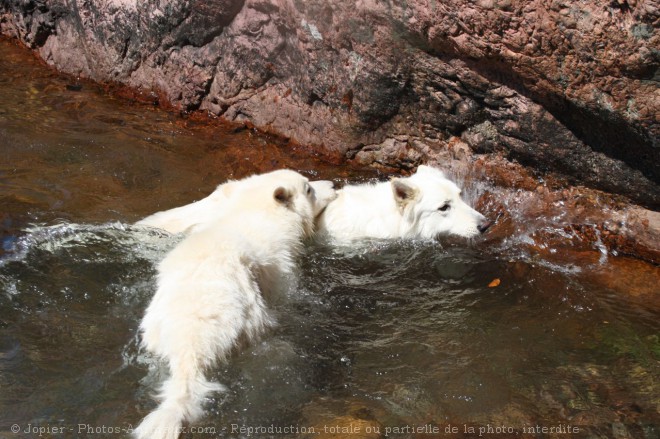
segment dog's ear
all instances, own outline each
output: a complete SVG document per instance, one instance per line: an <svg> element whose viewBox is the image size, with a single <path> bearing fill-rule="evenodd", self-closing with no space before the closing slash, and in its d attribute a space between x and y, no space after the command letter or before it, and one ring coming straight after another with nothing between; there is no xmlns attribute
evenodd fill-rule
<svg viewBox="0 0 660 439"><path fill-rule="evenodd" d="M220 185L219 185L211 195L213 200L220 200L224 198L229 198L234 191L236 185L235 185L234 181L229 181Z"/></svg>
<svg viewBox="0 0 660 439"><path fill-rule="evenodd" d="M418 195L418 191L416 187L402 179L398 178L393 178L391 182L392 189L395 200L400 206L402 206L415 199Z"/></svg>
<svg viewBox="0 0 660 439"><path fill-rule="evenodd" d="M440 177L444 177L444 173L440 170L434 167L429 166L425 165L419 165L416 171L416 174L430 174L435 175Z"/></svg>
<svg viewBox="0 0 660 439"><path fill-rule="evenodd" d="M276 201L286 206L288 206L290 203L293 197L293 193L289 190L283 187L278 187L274 192L273 196Z"/></svg>

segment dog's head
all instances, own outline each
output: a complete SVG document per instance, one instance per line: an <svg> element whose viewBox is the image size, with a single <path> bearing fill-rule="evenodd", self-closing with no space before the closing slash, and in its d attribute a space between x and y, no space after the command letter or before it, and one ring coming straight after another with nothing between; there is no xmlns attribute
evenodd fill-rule
<svg viewBox="0 0 660 439"><path fill-rule="evenodd" d="M294 171L286 170L274 171L270 176L278 182L277 187L273 193L273 198L275 202L290 209L301 217L303 221L303 226L306 236L310 236L314 231L314 221L323 211L330 202L335 199L337 195L332 182L323 180L310 182L307 178Z"/></svg>
<svg viewBox="0 0 660 439"><path fill-rule="evenodd" d="M391 183L394 198L400 211L411 227L409 234L421 238L430 239L443 235L456 235L464 237L472 237L486 231L490 223L482 214L473 209L461 199L461 191L456 184L446 178L440 170L427 166L421 165L415 174L407 178L394 178Z"/></svg>

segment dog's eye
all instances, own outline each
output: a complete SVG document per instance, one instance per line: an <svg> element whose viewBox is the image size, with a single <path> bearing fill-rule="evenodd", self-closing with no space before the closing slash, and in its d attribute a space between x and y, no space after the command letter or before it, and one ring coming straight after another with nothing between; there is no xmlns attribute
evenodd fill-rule
<svg viewBox="0 0 660 439"><path fill-rule="evenodd" d="M438 210L444 212L450 209L450 205L451 204L447 203L442 206L438 208Z"/></svg>
<svg viewBox="0 0 660 439"><path fill-rule="evenodd" d="M310 195L312 191L312 190L311 186L307 186L307 195Z"/></svg>

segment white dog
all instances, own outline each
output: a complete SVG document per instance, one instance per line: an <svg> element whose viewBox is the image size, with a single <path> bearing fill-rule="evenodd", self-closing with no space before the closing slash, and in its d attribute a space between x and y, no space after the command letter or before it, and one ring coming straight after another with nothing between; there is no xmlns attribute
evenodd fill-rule
<svg viewBox="0 0 660 439"><path fill-rule="evenodd" d="M491 224L484 216L466 204L460 197L461 190L438 169L420 164L415 175L405 178L396 178L388 182L358 185L348 185L338 192L338 198L331 203L319 218L317 226L319 234L324 234L337 243L344 243L363 238L377 238L386 239L409 238L432 239L442 235L456 235L464 237L472 237L486 231ZM153 214L136 224L160 228L172 233L182 232L198 224L203 224L226 210L225 203L232 195L251 189L255 176L237 181L230 181L221 185L209 196L199 201L184 206ZM318 193L328 194L334 192L330 181L310 182Z"/></svg>
<svg viewBox="0 0 660 439"><path fill-rule="evenodd" d="M315 219L332 199L333 194L327 190L319 197L306 178L296 172L283 170L249 178L249 184L235 184L236 192L224 198L221 211L209 216L204 209L201 215L205 222L192 228L187 237L170 252L158 267L158 288L140 325L144 347L169 362L170 375L162 387L160 405L141 422L134 434L141 439L178 438L183 423L195 421L202 413L202 401L209 392L222 389L221 385L207 381L203 373L218 360L226 359L232 350L243 340L249 341L260 335L272 322L265 304L265 295L282 286L294 267L294 260L302 245L302 240L313 233ZM191 222L178 227L186 230L200 218L191 218ZM331 187L330 181L318 185L326 190Z"/></svg>
<svg viewBox="0 0 660 439"><path fill-rule="evenodd" d="M136 225L158 228L174 234L178 233L189 232L192 227L210 222L227 211L227 203L234 196L241 197L253 190L260 188L263 181L263 176L269 174L258 174L239 180L230 180L220 185L207 197L192 203L179 207L155 213L137 222ZM333 183L329 181L314 181L309 183L319 199L334 199L336 194L333 188Z"/></svg>
<svg viewBox="0 0 660 439"><path fill-rule="evenodd" d="M460 197L461 191L452 181L448 180L440 170L428 166L420 165L414 175L406 178L395 178L388 182L358 185L349 185L338 191L337 199L330 204L320 217L318 225L319 232L325 232L334 242L346 242L363 238L412 238L431 239L441 235L456 235L464 237L472 237L486 231L490 224L484 216L466 204Z"/></svg>

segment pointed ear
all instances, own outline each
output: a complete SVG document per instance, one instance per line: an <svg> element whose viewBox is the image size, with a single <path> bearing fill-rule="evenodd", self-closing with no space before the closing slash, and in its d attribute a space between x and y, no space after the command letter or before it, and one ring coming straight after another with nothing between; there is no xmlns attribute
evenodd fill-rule
<svg viewBox="0 0 660 439"><path fill-rule="evenodd" d="M391 184L394 197L396 202L401 205L413 200L416 198L418 192L416 188L412 185L404 180L399 178L395 178L391 180Z"/></svg>
<svg viewBox="0 0 660 439"><path fill-rule="evenodd" d="M288 205L289 204L291 200L293 195L290 191L283 187L278 187L274 192L273 196L276 201L284 205Z"/></svg>
<svg viewBox="0 0 660 439"><path fill-rule="evenodd" d="M225 198L229 198L232 194L235 188L234 181L229 181L220 185L219 185L211 195L212 199L217 199L219 200Z"/></svg>
<svg viewBox="0 0 660 439"><path fill-rule="evenodd" d="M440 170L436 168L430 166L424 165L419 165L416 171L416 174L432 174L437 176L444 177L444 173Z"/></svg>

